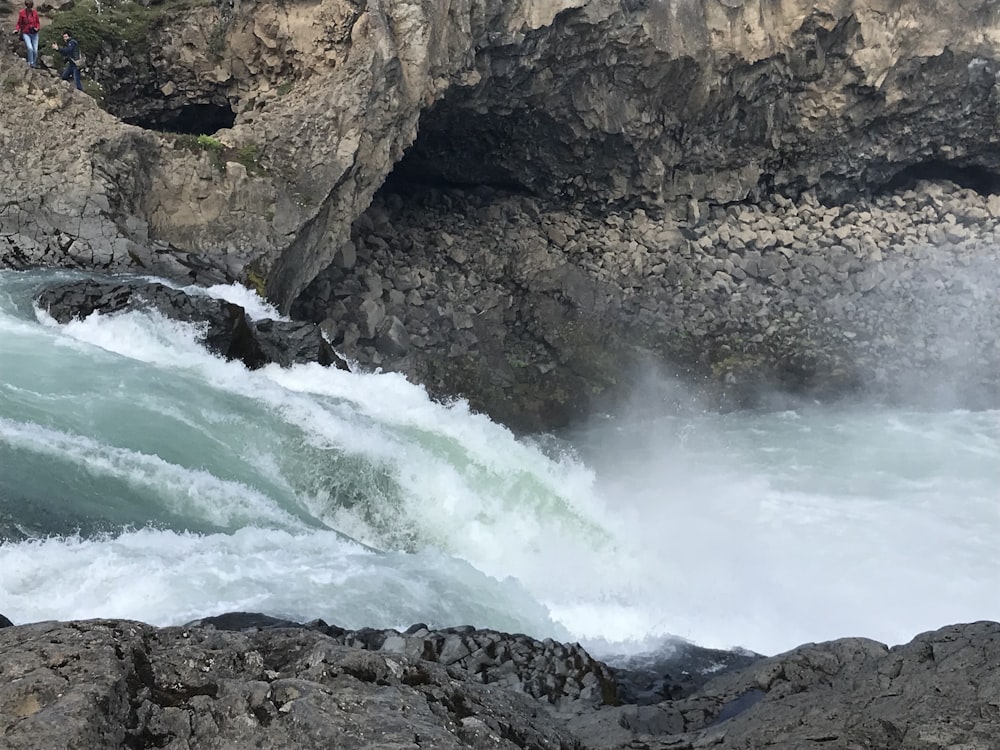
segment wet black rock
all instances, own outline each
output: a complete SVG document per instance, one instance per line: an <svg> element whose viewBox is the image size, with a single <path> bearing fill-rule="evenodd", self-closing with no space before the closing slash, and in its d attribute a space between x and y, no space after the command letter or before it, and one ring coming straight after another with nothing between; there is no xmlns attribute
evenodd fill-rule
<svg viewBox="0 0 1000 750"><path fill-rule="evenodd" d="M259 613L245 612L233 612L199 619L185 624L185 627L194 628L192 627L213 628L219 630L237 632L257 632L263 630L279 628L304 628L308 626L296 622Z"/></svg>
<svg viewBox="0 0 1000 750"><path fill-rule="evenodd" d="M657 653L614 660L615 670L624 702L644 705L688 697L711 680L726 674L746 667L767 657L744 649L725 650L704 648L679 639Z"/></svg>
<svg viewBox="0 0 1000 750"><path fill-rule="evenodd" d="M312 362L347 370L347 366L323 336L318 326L308 323L268 319L253 320L239 304L201 294L191 294L159 283L135 280L111 280L88 279L48 285L36 295L36 304L59 323L66 323L73 319L83 319L94 313L107 314L136 310L154 310L169 318L202 326L201 341L211 351L228 359L241 361L252 370L271 363L287 366Z"/></svg>

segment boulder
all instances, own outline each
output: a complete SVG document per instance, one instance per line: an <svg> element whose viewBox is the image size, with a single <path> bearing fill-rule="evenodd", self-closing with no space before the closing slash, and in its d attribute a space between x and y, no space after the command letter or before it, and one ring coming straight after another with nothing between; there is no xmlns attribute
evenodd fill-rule
<svg viewBox="0 0 1000 750"><path fill-rule="evenodd" d="M311 362L347 370L347 365L327 342L318 326L308 323L267 319L254 321L238 304L200 294L190 294L157 282L86 279L77 281L55 283L43 288L36 296L37 306L61 324L95 314L111 314L134 310L154 310L169 318L190 323L205 324L200 339L209 350L227 359L242 361L249 369L256 369L270 363L286 366Z"/></svg>

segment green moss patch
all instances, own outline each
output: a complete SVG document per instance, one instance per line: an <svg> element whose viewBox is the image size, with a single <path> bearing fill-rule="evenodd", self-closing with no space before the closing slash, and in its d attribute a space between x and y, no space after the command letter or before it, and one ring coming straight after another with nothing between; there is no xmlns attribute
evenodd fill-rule
<svg viewBox="0 0 1000 750"><path fill-rule="evenodd" d="M227 162L235 162L243 165L249 174L260 174L264 172L262 165L262 152L258 144L250 144L237 148L227 147L218 139L208 135L172 134L175 148L188 150L194 153L204 152L209 154L213 163L221 173L225 171Z"/></svg>

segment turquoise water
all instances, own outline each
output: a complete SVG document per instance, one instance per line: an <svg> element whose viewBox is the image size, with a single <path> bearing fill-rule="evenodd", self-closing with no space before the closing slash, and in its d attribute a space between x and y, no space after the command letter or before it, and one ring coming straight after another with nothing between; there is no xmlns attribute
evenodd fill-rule
<svg viewBox="0 0 1000 750"><path fill-rule="evenodd" d="M319 617L346 627L471 624L583 642L599 653L644 648L666 636L680 636L709 647L743 646L770 654L809 641L860 634L895 643L947 622L1000 617L1000 552L1000 412L913 411L866 407L720 415L694 409L677 416L653 402L560 439L521 439L459 402L443 406L398 375L353 373L308 366L254 371L219 360L196 345L194 329L147 313L109 316L58 326L30 305L35 288L55 274L0 273L0 611L16 622L107 616L171 624L239 608L303 620ZM210 289L264 316L274 313L243 288Z"/></svg>

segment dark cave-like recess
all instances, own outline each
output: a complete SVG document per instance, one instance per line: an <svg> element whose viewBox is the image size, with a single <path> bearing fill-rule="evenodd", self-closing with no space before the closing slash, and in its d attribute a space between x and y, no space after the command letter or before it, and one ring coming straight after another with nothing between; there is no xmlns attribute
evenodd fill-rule
<svg viewBox="0 0 1000 750"><path fill-rule="evenodd" d="M516 192L531 192L506 165L497 164L489 148L495 147L496 135L471 126L465 130L453 131L428 127L423 121L417 139L404 154L387 179L383 189L389 192L405 193L414 188L430 187L471 189L480 185Z"/></svg>
<svg viewBox="0 0 1000 750"><path fill-rule="evenodd" d="M501 114L477 111L464 107L461 101L446 100L421 114L417 138L396 165L383 188L389 192L406 192L427 187L471 190L482 187L509 192L538 195L550 192L554 183L562 182L567 171L575 173L578 159L556 134L565 130L544 113L531 109L519 109Z"/></svg>
<svg viewBox="0 0 1000 750"><path fill-rule="evenodd" d="M936 181L947 180L965 188L971 189L982 195L1000 194L1000 174L980 166L962 166L943 161L929 161L909 166L896 174L883 188L883 192L889 193L909 188L921 180Z"/></svg>
<svg viewBox="0 0 1000 750"><path fill-rule="evenodd" d="M211 135L222 129L233 127L236 119L236 114L229 105L201 104L190 104L178 109L156 111L140 117L125 118L125 122L150 130L195 135Z"/></svg>

